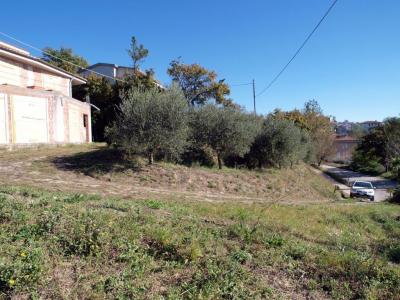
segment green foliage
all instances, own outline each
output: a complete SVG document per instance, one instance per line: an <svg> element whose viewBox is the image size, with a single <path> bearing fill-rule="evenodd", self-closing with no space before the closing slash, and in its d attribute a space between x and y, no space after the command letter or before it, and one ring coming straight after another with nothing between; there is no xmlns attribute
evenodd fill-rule
<svg viewBox="0 0 400 300"><path fill-rule="evenodd" d="M362 138L360 145L356 149L351 166L354 170L372 174L381 174L387 171L389 171L395 174L400 178L400 118L393 117L395 118L389 118L384 121L383 125L373 129Z"/></svg>
<svg viewBox="0 0 400 300"><path fill-rule="evenodd" d="M87 79L87 84L73 87L73 94L74 98L86 101L88 98L92 104L96 106L100 110L92 109L92 133L94 141L105 142L103 141L111 142L105 138L105 131L107 127L111 127L115 121L117 116L117 109L121 103L121 95L132 89L142 89L146 90L153 89L159 89L159 86L154 77L154 72L152 69L141 71L139 67L148 54L148 50L143 45L139 45L135 37L131 38L131 48L127 51L132 60L133 68L133 72L127 72L122 80L115 81L93 74L89 75Z"/></svg>
<svg viewBox="0 0 400 300"><path fill-rule="evenodd" d="M333 145L334 141L334 134L329 117L325 116L320 106L316 100L311 100L306 102L302 111L296 109L292 111L284 112L277 109L269 117L280 121L287 120L293 122L295 126L296 126L303 130L304 135L303 139L307 140L308 138L310 147L306 150L307 152L305 159L308 162L321 164L322 161L327 159L333 153L334 149ZM305 153L299 153L300 156Z"/></svg>
<svg viewBox="0 0 400 300"><path fill-rule="evenodd" d="M367 133L367 132L364 127L359 124L353 124L350 131L349 130L349 135L355 138L360 139L364 137Z"/></svg>
<svg viewBox="0 0 400 300"><path fill-rule="evenodd" d="M214 71L210 71L198 64L185 64L178 60L173 60L170 64L170 66L167 72L171 76L172 80L180 86L187 100L188 104L195 106L196 105L202 105L213 99L217 104L221 104L227 106L235 106L232 100L228 98L230 91L229 86L222 80L217 81L217 75Z"/></svg>
<svg viewBox="0 0 400 300"><path fill-rule="evenodd" d="M127 92L123 97L122 103L119 107L120 112L113 127L109 129L108 134L112 142L122 147L128 154L141 153L147 155L150 165L153 161L154 154L162 153L171 159L178 159L185 147L188 130L187 123L187 105L183 95L179 88L174 85L162 92L157 89L146 90L134 89Z"/></svg>
<svg viewBox="0 0 400 300"><path fill-rule="evenodd" d="M164 298L187 299L279 299L287 295L287 287L292 289L291 297L312 293L323 294L326 298L349 299L395 299L400 291L400 276L398 240L400 236L399 206L381 203L371 206L353 206L337 204L301 205L240 204L234 201L227 203L210 203L199 201L160 200L134 201L98 198L94 203L92 196L83 193L78 202L65 203L74 195L50 192L27 188L10 188L2 186L0 194L0 212L7 216L0 224L0 299L24 297L50 299L80 298L103 299L160 299ZM271 280L284 280L290 285L284 287L267 285ZM162 209L144 209L151 206L159 207L162 202Z"/></svg>
<svg viewBox="0 0 400 300"><path fill-rule="evenodd" d="M268 235L265 239L264 242L267 246L272 247L280 247L284 245L285 243L285 239L279 234L270 234L272 235Z"/></svg>
<svg viewBox="0 0 400 300"><path fill-rule="evenodd" d="M373 151L365 152L359 148L354 152L352 160L351 167L354 170L367 174L377 175L381 174L385 171L385 167L381 164L381 160L379 156L373 154Z"/></svg>
<svg viewBox="0 0 400 300"><path fill-rule="evenodd" d="M304 106L303 113L306 120L307 128L312 142L313 148L312 152L314 157L314 161L319 165L331 155L334 151L334 140L335 138L333 128L331 122L330 117L324 115L321 108L316 100L311 100L306 102Z"/></svg>
<svg viewBox="0 0 400 300"><path fill-rule="evenodd" d="M40 248L22 248L13 249L12 253L8 253L8 257L0 257L0 299L3 294L12 293L13 290L22 290L37 285L40 281L43 270L43 255Z"/></svg>
<svg viewBox="0 0 400 300"><path fill-rule="evenodd" d="M57 239L65 255L69 255L86 256L92 255L94 256L98 255L102 245L101 230L102 230L96 222L92 215L86 214L77 217L77 221L73 221L67 226L63 226L57 233Z"/></svg>
<svg viewBox="0 0 400 300"><path fill-rule="evenodd" d="M42 59L47 62L68 72L76 74L80 69L80 67L86 68L89 65L85 58L82 57L73 53L73 50L70 48L66 48L62 47L59 49L55 49L47 47L43 49L43 54Z"/></svg>
<svg viewBox="0 0 400 300"><path fill-rule="evenodd" d="M389 118L385 120L384 125L384 130L386 139L386 143L385 145L387 157L386 159L388 167L388 169L398 174L398 179L400 183L400 118L394 118Z"/></svg>
<svg viewBox="0 0 400 300"><path fill-rule="evenodd" d="M252 257L252 256L248 251L239 249L241 250L237 250L233 252L232 251L231 257L232 255L232 259L242 264L246 263L247 262L251 261Z"/></svg>
<svg viewBox="0 0 400 300"><path fill-rule="evenodd" d="M216 154L219 168L222 169L222 158L231 155L235 155L242 156L248 152L258 130L258 125L253 116L236 109L225 107L219 107L216 105L209 104L192 111L190 118L190 126L191 130L190 137L191 144L200 150L204 147L210 147Z"/></svg>
<svg viewBox="0 0 400 300"><path fill-rule="evenodd" d="M298 244L292 244L287 248L286 253L286 254L295 260L300 260L306 257L307 249L304 245Z"/></svg>
<svg viewBox="0 0 400 300"><path fill-rule="evenodd" d="M395 190L394 191L393 196L391 200L394 203L400 204L400 188L399 188Z"/></svg>
<svg viewBox="0 0 400 300"><path fill-rule="evenodd" d="M137 71L143 61L148 55L148 49L147 49L141 44L139 44L135 36L131 36L131 43L130 48L128 51L128 53L132 60L134 70Z"/></svg>
<svg viewBox="0 0 400 300"><path fill-rule="evenodd" d="M102 77L92 74L87 79L87 83L86 85L74 87L73 92L74 98L85 101L88 97L91 103L101 110L93 109L91 117L92 121L92 134L94 141L105 141L104 132L106 127L112 124L116 116L116 107L120 102L119 94L115 84L112 84L111 81L104 77Z"/></svg>
<svg viewBox="0 0 400 300"><path fill-rule="evenodd" d="M160 209L162 207L162 203L159 201L152 199L150 199L145 201L145 205L149 208L154 209Z"/></svg>
<svg viewBox="0 0 400 300"><path fill-rule="evenodd" d="M300 161L305 160L310 150L310 140L307 132L296 126L292 121L284 119L276 119L273 117L268 117L264 123L261 131L252 146L249 156L256 160L259 167L266 166L280 167L287 166L292 166Z"/></svg>

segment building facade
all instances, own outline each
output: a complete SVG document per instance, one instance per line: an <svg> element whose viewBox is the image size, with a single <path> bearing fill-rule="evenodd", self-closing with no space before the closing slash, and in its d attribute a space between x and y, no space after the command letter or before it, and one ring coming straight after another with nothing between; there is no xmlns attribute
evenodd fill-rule
<svg viewBox="0 0 400 300"><path fill-rule="evenodd" d="M91 142L91 109L90 104L72 98L72 86L86 83L85 79L62 70L32 56L28 52L8 44L0 42L0 145L48 144L67 143L82 143Z"/></svg>
<svg viewBox="0 0 400 300"><path fill-rule="evenodd" d="M334 141L334 150L332 154L328 159L328 161L337 162L349 163L352 160L353 154L358 145L359 145L360 141L359 139L351 137L352 136L336 136L336 137Z"/></svg>
<svg viewBox="0 0 400 300"><path fill-rule="evenodd" d="M94 75L105 76L109 80L113 82L116 80L123 80L127 76L131 76L135 74L134 68L125 66L120 66L115 64L107 63L97 63L86 68L79 71L79 75L87 79L90 75ZM154 79L154 84L160 88L164 90L164 86L158 81ZM137 69L136 74L146 75L145 73Z"/></svg>

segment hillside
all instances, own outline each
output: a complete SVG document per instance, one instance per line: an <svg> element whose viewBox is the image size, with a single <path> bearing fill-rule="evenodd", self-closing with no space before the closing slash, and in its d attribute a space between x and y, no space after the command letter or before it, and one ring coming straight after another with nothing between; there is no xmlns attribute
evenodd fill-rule
<svg viewBox="0 0 400 300"><path fill-rule="evenodd" d="M398 243L400 236L400 206L386 204L366 205L350 205L334 203L307 205L224 203L152 199L132 200L44 191L39 189L3 186L0 191L0 299L22 299L35 298L60 299L285 299L397 299L400 292L400 250Z"/></svg>
<svg viewBox="0 0 400 300"><path fill-rule="evenodd" d="M114 196L132 198L156 197L166 199L183 199L205 201L215 201L268 202L273 201L291 203L317 203L335 200L332 185L323 178L319 176L307 166L303 165L290 169L254 171L229 169L220 170L201 167L190 167L165 163L158 163L150 167L143 162L140 167L137 161L127 162L123 160L118 152L100 145L91 145L73 146L67 147L17 150L13 152L0 152L0 180L5 183L16 185L20 184L70 192L79 192L97 194L105 196Z"/></svg>
<svg viewBox="0 0 400 300"><path fill-rule="evenodd" d="M361 299L398 299L400 283L400 207L384 203L365 205L350 201L338 200L334 194L332 184L305 164L290 169L255 171L228 169L221 170L160 163L151 166L135 161L126 162L117 152L100 145L87 145L53 148L29 149L0 153L0 298L89 299Z"/></svg>

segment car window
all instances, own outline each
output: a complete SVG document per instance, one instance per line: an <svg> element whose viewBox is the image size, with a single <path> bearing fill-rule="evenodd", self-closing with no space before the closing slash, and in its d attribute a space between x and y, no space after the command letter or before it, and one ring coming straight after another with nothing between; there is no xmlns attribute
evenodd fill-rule
<svg viewBox="0 0 400 300"><path fill-rule="evenodd" d="M367 188L373 188L372 184L368 182L355 182L354 187Z"/></svg>

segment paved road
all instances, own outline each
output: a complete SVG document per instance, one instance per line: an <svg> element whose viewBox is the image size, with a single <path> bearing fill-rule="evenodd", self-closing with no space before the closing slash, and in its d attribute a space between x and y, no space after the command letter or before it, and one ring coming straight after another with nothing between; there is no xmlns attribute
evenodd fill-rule
<svg viewBox="0 0 400 300"><path fill-rule="evenodd" d="M382 178L383 177L373 176L367 175L349 170L339 168L327 165L322 165L321 168L324 172L330 173L336 176L341 178L347 182L347 186L350 186L353 182L358 180L363 181L369 181L377 188L375 198L376 201L382 201L386 199L390 196L388 189L392 189L398 186L395 181ZM344 185L339 188L346 188L346 186ZM346 194L350 192L345 191Z"/></svg>

